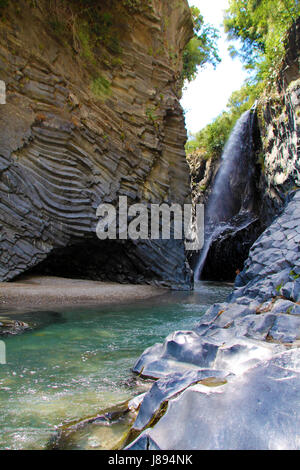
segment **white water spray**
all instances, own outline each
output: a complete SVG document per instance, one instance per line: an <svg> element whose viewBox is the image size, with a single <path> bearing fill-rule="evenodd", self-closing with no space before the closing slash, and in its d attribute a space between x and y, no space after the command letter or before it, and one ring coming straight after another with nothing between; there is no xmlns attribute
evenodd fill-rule
<svg viewBox="0 0 300 470"><path fill-rule="evenodd" d="M226 228L230 228L232 226L226 222L243 209L243 200L241 196L241 187L236 187L236 181L240 180L239 176L244 170L249 154L252 150L252 138L253 110L251 109L243 114L237 122L224 149L221 159L221 164L216 177L211 195L206 208L206 221L208 228L204 245L199 257L194 273L195 282L200 279L211 244Z"/></svg>

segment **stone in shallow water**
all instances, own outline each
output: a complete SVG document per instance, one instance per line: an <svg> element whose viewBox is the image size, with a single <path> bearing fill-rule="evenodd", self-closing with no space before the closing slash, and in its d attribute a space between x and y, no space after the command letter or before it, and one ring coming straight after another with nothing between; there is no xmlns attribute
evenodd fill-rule
<svg viewBox="0 0 300 470"><path fill-rule="evenodd" d="M151 439L160 449L167 450L193 449L248 450L255 449L259 450L288 449L295 450L300 448L300 352L297 348L275 356L271 359L260 364L241 375L235 377L228 383L216 388L209 388L202 385L196 385L187 389L177 398L170 400L167 411L155 427L146 431L128 448L132 449L143 448Z"/></svg>
<svg viewBox="0 0 300 470"><path fill-rule="evenodd" d="M11 320L4 319L0 320L0 336L5 336L21 334L27 330L30 330L31 328L28 324L22 321L16 320Z"/></svg>
<svg viewBox="0 0 300 470"><path fill-rule="evenodd" d="M123 440L126 436L136 416L136 400L133 400L129 403L124 403L103 411L99 415L75 422L64 426L48 444L47 448L51 450L104 450L121 449Z"/></svg>

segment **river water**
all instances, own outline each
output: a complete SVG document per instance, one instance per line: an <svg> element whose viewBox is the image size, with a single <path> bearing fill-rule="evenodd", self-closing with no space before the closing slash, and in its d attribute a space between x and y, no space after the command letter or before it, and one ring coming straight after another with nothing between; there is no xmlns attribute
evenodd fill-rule
<svg viewBox="0 0 300 470"><path fill-rule="evenodd" d="M97 414L100 410L125 401L145 391L151 384L132 375L131 368L141 353L149 346L162 341L170 333L176 330L193 328L206 310L213 303L225 300L232 287L228 285L212 283L198 283L194 292L170 292L151 299L128 304L110 306L70 308L28 312L0 310L0 317L18 319L35 324L35 329L22 335L3 338L6 346L7 365L0 365L0 449L43 449L61 424Z"/></svg>

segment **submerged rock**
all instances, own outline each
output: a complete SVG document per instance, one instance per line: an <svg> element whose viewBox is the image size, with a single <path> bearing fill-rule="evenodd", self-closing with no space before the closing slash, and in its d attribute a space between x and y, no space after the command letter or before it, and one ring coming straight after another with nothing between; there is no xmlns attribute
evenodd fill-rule
<svg viewBox="0 0 300 470"><path fill-rule="evenodd" d="M20 315L20 311L9 310L8 316L0 315L0 335L13 335L20 334L26 331L42 329L54 323L61 323L65 322L64 318L62 313L48 310L31 310L23 311ZM18 319L21 315L22 321Z"/></svg>
<svg viewBox="0 0 300 470"><path fill-rule="evenodd" d="M110 408L99 413L98 415L74 422L63 426L51 440L47 446L48 450L104 450L121 449L123 441L126 437L129 430L136 416L136 411L140 405L140 400L136 399Z"/></svg>
<svg viewBox="0 0 300 470"><path fill-rule="evenodd" d="M5 336L21 334L31 329L31 327L26 323L22 321L16 320L14 320L0 319L0 336Z"/></svg>

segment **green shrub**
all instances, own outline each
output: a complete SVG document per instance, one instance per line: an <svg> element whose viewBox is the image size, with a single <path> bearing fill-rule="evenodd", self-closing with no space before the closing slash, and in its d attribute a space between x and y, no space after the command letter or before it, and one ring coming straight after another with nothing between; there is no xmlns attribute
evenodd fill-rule
<svg viewBox="0 0 300 470"><path fill-rule="evenodd" d="M97 98L104 99L110 96L111 94L111 87L110 83L106 78L102 76L98 76L98 77L94 79L91 83L90 87L92 92Z"/></svg>
<svg viewBox="0 0 300 470"><path fill-rule="evenodd" d="M284 39L287 32L300 13L300 5L299 0L230 0L229 5L224 21L225 29L230 39L238 39L241 46L238 48L231 46L231 51L232 55L239 55L244 62L247 69L254 71L258 80L262 80L266 83L272 85L277 71L281 64L286 52Z"/></svg>
<svg viewBox="0 0 300 470"><path fill-rule="evenodd" d="M95 63L95 57L92 49L93 49L90 36L90 31L89 26L86 22L82 22L78 28L78 32L77 33L80 44L81 50L81 56L85 58L92 63Z"/></svg>
<svg viewBox="0 0 300 470"><path fill-rule="evenodd" d="M191 11L194 25L194 35L185 48L183 54L183 66L182 79L190 81L195 78L199 67L204 67L205 64L209 63L215 66L220 62L220 60L216 46L216 42L219 37L216 29L210 25L205 23L203 17L200 13L199 9L195 7L191 7Z"/></svg>

